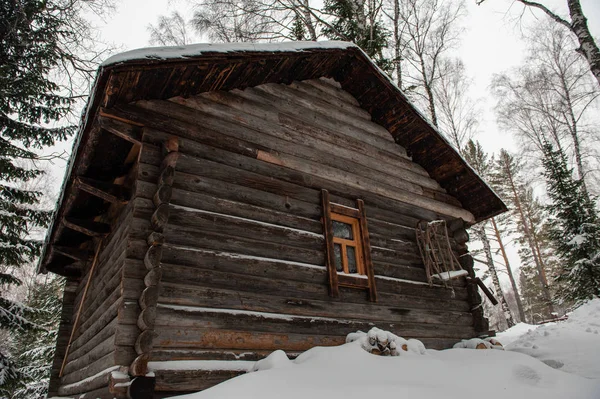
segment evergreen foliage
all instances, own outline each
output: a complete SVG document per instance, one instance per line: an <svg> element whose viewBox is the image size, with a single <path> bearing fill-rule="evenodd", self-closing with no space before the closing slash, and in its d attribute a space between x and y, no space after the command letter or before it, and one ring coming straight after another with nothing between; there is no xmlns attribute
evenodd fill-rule
<svg viewBox="0 0 600 399"><path fill-rule="evenodd" d="M562 261L561 269L558 273L557 280L564 283L559 292L561 300L572 301L577 304L589 299L600 297L600 221L595 206L594 200L587 194L581 179L577 180L573 178L571 169L567 166L567 162L563 153L553 149L552 145L545 143L543 165L545 170L544 174L547 184L547 191L551 202L547 209L550 215L549 226L549 236L555 243L557 255Z"/></svg>
<svg viewBox="0 0 600 399"><path fill-rule="evenodd" d="M45 228L50 220L51 212L40 208L40 203L43 193L27 188L29 182L42 177L43 173L36 161L44 159L37 154L44 148L66 139L74 132L75 126L65 126L58 124L70 111L76 98L71 95L72 86L66 87L61 85L61 75L57 71L67 74L84 75L90 72L89 64L75 55L73 50L87 39L87 27L78 16L81 9L81 2L74 0L13 0L0 2L0 225L0 328L11 331L11 335L30 333L34 334L42 330L38 324L39 310L29 305L20 303L7 295L10 287L18 286L22 282L14 275L13 271L39 256L41 245L39 230ZM10 390L27 380L30 370L22 370L11 348L11 353L0 353L0 390Z"/></svg>
<svg viewBox="0 0 600 399"><path fill-rule="evenodd" d="M62 307L61 294L63 282L61 278L46 277L46 282L34 284L25 304L36 312L31 317L37 328L30 330L23 330L18 333L13 343L15 364L20 375L19 382L13 389L10 398L15 399L40 398L46 395L48 386Z"/></svg>
<svg viewBox="0 0 600 399"><path fill-rule="evenodd" d="M362 2L354 0L325 0L324 13L334 16L334 20L330 25L323 27L323 32L329 39L351 41L360 47L368 56L372 58L379 67L386 72L390 72L392 68L392 62L383 55L383 51L387 45L387 40L389 33L380 21L369 19Z"/></svg>

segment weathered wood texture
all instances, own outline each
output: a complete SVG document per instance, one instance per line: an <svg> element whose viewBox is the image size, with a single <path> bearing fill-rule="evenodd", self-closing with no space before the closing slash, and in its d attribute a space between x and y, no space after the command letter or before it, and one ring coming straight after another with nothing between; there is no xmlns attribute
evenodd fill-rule
<svg viewBox="0 0 600 399"><path fill-rule="evenodd" d="M63 384L71 384L96 373L109 364L128 366L131 375L143 375L148 360L249 360L262 358L272 350L282 349L293 355L317 345L339 345L348 333L376 325L408 338L419 338L430 348L446 348L460 339L476 335L470 301L475 295L463 279L454 282L452 290L437 286L429 287L415 242L414 227L419 220L473 218L391 140L386 130L373 123L353 98L330 82L299 82L288 86L271 85L235 92L210 92L198 97L168 101L144 101L103 110L103 118L120 119L111 129L124 129L120 124L130 121L141 144L133 196L127 207L128 213L108 239L110 252L101 255L105 271L91 290L93 299L82 315L82 330L77 336ZM320 189L329 189L331 203L355 208L359 198L368 219L369 238L378 302L369 302L367 291L340 286L338 299L328 296ZM234 375L230 372L157 372L156 391L175 392L203 389ZM461 239L451 245L465 246Z"/></svg>
<svg viewBox="0 0 600 399"><path fill-rule="evenodd" d="M148 324L154 326L149 360L204 359L238 359L243 352L250 358L260 358L276 348L296 354L317 345L335 345L343 343L346 333L376 325L408 338L419 338L430 348L445 348L462 338L475 336L469 291L464 280L456 281L452 290L437 286L429 287L414 238L414 227L419 219L470 217L443 190L375 125L345 96L318 91L309 83L300 83L278 90L278 85L231 93L214 92L184 100L141 102L104 111L144 125L127 260L123 269L124 304L119 308L119 342L126 344ZM341 287L338 300L328 295L320 188L331 190L331 202L355 208L357 199L363 199L367 216L378 303L369 302L366 291ZM157 373L156 390L184 392L186 385L200 390L220 380L201 372ZM173 134L179 137L176 173L164 173L162 143ZM158 306L147 311L139 300L148 284L143 281L161 278L157 290ZM156 216L155 205L168 203L163 220ZM148 251L148 243L160 240L160 253ZM160 260L160 277L147 274ZM161 232L147 236L161 222ZM401 195L418 200L403 202ZM328 108L335 117L325 118ZM309 100L321 98L314 107ZM138 342L138 351L146 342Z"/></svg>
<svg viewBox="0 0 600 399"><path fill-rule="evenodd" d="M94 378L89 382L78 383L120 363L117 363L130 356L127 349L115 346L115 335L117 328L117 311L122 300L121 289L121 275L127 251L127 238L129 234L129 227L133 217L133 204L129 204L122 209L121 213L112 224L112 232L104 241L98 256L96 269L91 277L87 295L83 297L89 273L90 261L84 274L73 294L73 305L67 305L62 312L70 310L72 319L82 300L84 300L77 329L76 329L60 382L53 377L52 381L57 387L57 392L63 395L81 394L95 390L104 390L108 381L106 376Z"/></svg>

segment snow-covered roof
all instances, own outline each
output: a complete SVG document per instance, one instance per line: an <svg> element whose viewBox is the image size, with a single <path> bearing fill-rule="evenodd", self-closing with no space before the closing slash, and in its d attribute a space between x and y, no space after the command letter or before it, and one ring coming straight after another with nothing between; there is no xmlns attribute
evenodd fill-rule
<svg viewBox="0 0 600 399"><path fill-rule="evenodd" d="M358 48L354 43L341 41L299 41L295 42L259 43L228 43L220 44L204 43L181 46L150 47L137 49L124 52L115 55L104 61L101 65L104 67L112 65L134 61L145 60L170 60L196 58L209 54L221 53L266 52L272 53L283 52L288 53L319 49L345 49L353 47Z"/></svg>

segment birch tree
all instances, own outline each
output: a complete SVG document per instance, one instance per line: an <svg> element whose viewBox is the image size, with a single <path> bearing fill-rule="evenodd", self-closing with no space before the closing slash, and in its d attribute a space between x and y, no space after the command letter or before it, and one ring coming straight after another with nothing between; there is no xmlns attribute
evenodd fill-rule
<svg viewBox="0 0 600 399"><path fill-rule="evenodd" d="M157 23L155 25L151 24L147 27L150 34L150 43L165 46L183 46L192 42L190 34L188 30L188 23L178 11L174 11L170 16L160 16Z"/></svg>
<svg viewBox="0 0 600 399"><path fill-rule="evenodd" d="M458 44L461 31L460 22L465 13L464 2L460 0L412 0L400 1L392 0L394 13L387 12L388 17L393 14L394 30L394 48L403 48L402 54L395 54L395 62L401 62L405 65L401 69L402 76L397 76L397 81L402 83L402 88L406 90L421 103L425 105L432 123L438 127L438 118L437 114L434 87L440 75L440 64L445 54L451 49ZM400 72L397 66L396 73Z"/></svg>
<svg viewBox="0 0 600 399"><path fill-rule="evenodd" d="M586 16L581 6L580 0L566 0L566 4L569 12L569 17L562 16L552 10L541 2L526 0L515 0L529 8L541 11L553 22L565 28L573 34L577 39L579 46L574 51L583 56L587 62L589 69L596 79L600 86L600 50L594 38L589 29ZM486 0L476 0L477 5L482 3Z"/></svg>

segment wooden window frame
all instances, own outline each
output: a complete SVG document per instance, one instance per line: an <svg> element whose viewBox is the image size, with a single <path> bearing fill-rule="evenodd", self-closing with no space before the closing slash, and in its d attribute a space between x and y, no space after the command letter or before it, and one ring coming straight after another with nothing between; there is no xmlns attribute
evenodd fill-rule
<svg viewBox="0 0 600 399"><path fill-rule="evenodd" d="M339 286L368 290L370 301L377 302L377 293L375 283L367 221L363 200L357 199L357 209L331 203L328 190L322 189L323 223L327 254L326 259L329 281L329 291L331 297L339 297ZM353 240L335 237L333 231L333 220L352 225ZM355 250L358 274L366 276L366 278L348 273L346 246L354 246ZM340 244L341 250L343 272L338 272L335 263L334 244Z"/></svg>

